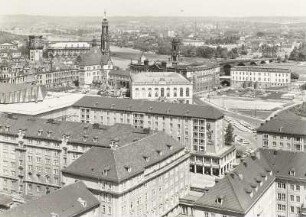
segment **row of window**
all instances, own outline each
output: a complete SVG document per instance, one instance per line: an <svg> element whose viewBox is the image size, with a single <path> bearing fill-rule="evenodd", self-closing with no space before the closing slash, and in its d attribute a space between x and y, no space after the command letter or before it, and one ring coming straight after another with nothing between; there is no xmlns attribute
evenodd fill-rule
<svg viewBox="0 0 306 217"><path fill-rule="evenodd" d="M170 88L154 88L154 97L171 97L170 90ZM184 88L179 88L179 94L177 88L173 88L172 98L173 97L179 97L177 96L183 97L184 95ZM144 88L141 89L142 92L140 93L140 89L139 88L135 88L135 97L141 97L141 95L139 94L142 94L142 97L146 97L146 89ZM147 93L147 97L149 98L153 97L153 90L152 88L148 88ZM190 96L190 89L188 88L186 88L185 92L185 96L188 97Z"/></svg>

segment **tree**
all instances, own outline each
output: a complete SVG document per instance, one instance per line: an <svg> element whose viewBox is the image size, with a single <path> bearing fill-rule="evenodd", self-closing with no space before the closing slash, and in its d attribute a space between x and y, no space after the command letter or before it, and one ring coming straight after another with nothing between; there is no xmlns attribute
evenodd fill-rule
<svg viewBox="0 0 306 217"><path fill-rule="evenodd" d="M225 145L232 145L233 139L233 134L234 128L233 128L231 123L229 123L226 130L225 137Z"/></svg>

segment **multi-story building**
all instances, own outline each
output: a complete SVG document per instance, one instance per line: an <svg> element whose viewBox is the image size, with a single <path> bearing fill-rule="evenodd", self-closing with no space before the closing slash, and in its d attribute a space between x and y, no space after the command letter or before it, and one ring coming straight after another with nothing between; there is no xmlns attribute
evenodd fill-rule
<svg viewBox="0 0 306 217"><path fill-rule="evenodd" d="M47 48L48 56L57 57L76 57L82 54L89 52L92 46L91 43L87 42L79 41L62 41L64 42L56 41L57 42L54 41L49 44Z"/></svg>
<svg viewBox="0 0 306 217"><path fill-rule="evenodd" d="M73 66L56 63L58 64L52 64L52 67L50 67L46 70L41 71L35 74L35 80L37 84L42 85L49 89L50 88L54 88L70 86L74 86L75 84L79 79L79 74L78 76L79 71L76 66L72 65Z"/></svg>
<svg viewBox="0 0 306 217"><path fill-rule="evenodd" d="M92 84L94 82L105 82L105 84L108 79L108 75L111 69L113 69L113 64L109 56L105 55L103 55L101 51L102 50L97 47L93 47L88 53L80 55L77 59L78 60L79 74L79 81L81 86L88 86Z"/></svg>
<svg viewBox="0 0 306 217"><path fill-rule="evenodd" d="M0 50L17 50L18 49L18 45L13 43L3 43L1 44L0 45Z"/></svg>
<svg viewBox="0 0 306 217"><path fill-rule="evenodd" d="M283 112L267 121L260 126L257 130L257 139L259 147L271 149L290 150L288 151L306 152L306 122L305 118L298 116L293 113L289 112Z"/></svg>
<svg viewBox="0 0 306 217"><path fill-rule="evenodd" d="M177 73L173 72L144 72L140 73L131 74L131 86L130 90L132 99L136 99L155 100L173 102L180 102L189 104L192 104L193 91L192 84L185 78L181 75Z"/></svg>
<svg viewBox="0 0 306 217"><path fill-rule="evenodd" d="M258 216L281 217L301 217L306 198L306 180L305 176L306 168L303 166L306 162L306 154L287 151L279 151L273 150L261 149L244 160L231 172L222 179L217 181L215 185L206 191L203 195L196 198L186 197L180 200L182 211L181 216L196 217L222 217L226 216L237 217L254 217Z"/></svg>
<svg viewBox="0 0 306 217"><path fill-rule="evenodd" d="M30 52L30 61L34 63L40 62L42 60L43 56L43 48L44 50L43 37L41 36L36 36L32 35L30 36L29 37L29 44L28 44Z"/></svg>
<svg viewBox="0 0 306 217"><path fill-rule="evenodd" d="M167 70L170 71L174 71L181 74L185 77L191 82L193 83L193 91L196 92L206 92L211 91L219 86L220 82L219 78L220 74L220 66L216 64L193 63L192 63L178 63L178 64L168 68Z"/></svg>
<svg viewBox="0 0 306 217"><path fill-rule="evenodd" d="M250 66L239 66L231 68L231 86L236 87L244 87L265 88L283 86L288 86L291 82L291 73L289 69L272 67Z"/></svg>
<svg viewBox="0 0 306 217"><path fill-rule="evenodd" d="M107 125L112 125L116 123L132 124L135 128L148 128L159 131L163 131L186 146L192 152L191 161L191 172L220 176L224 175L227 171L231 170L236 158L236 149L232 146L227 146L224 144L223 125L223 114L218 110L210 106L201 106L189 104L180 104L180 106L172 103L137 100L113 98L85 96L69 108L69 117L64 116L67 120L88 123L97 123Z"/></svg>
<svg viewBox="0 0 306 217"><path fill-rule="evenodd" d="M189 154L181 144L163 132L159 132L127 144L124 140L122 146L118 145L119 140L114 141L111 149L107 149L95 147L91 149L69 166L63 170L64 180L67 184L73 183L77 180L83 180L89 190L94 193L100 202L99 216L136 216L176 216L178 213L178 206L179 198L184 196L188 193L190 184L189 173Z"/></svg>
<svg viewBox="0 0 306 217"><path fill-rule="evenodd" d="M115 125L111 127L100 126L99 124L88 124L72 122L59 122L52 119L41 119L30 117L20 117L9 115L1 115L0 120L0 192L7 193L14 195L26 195L36 197L57 189L63 185L63 182L61 170L69 165L84 153L94 146L98 146L106 148L110 148L111 141L120 140L128 143L147 136L151 133L142 129L136 129L128 125Z"/></svg>
<svg viewBox="0 0 306 217"><path fill-rule="evenodd" d="M121 69L117 69L115 70L111 70L108 75L109 75L109 77L108 81L111 86L118 88L129 88L130 86L130 72Z"/></svg>
<svg viewBox="0 0 306 217"><path fill-rule="evenodd" d="M98 217L99 202L91 192L87 190L85 185L81 182L77 182L67 186L50 194L41 197L35 200L32 200L24 204L18 206L7 211L0 213L0 217L15 217L19 216L26 217L40 217L44 216L57 217Z"/></svg>

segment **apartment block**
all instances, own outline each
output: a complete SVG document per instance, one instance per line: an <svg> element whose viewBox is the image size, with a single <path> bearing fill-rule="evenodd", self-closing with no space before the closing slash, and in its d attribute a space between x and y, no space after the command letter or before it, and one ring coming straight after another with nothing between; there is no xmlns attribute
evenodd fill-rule
<svg viewBox="0 0 306 217"><path fill-rule="evenodd" d="M73 122L59 122L52 119L41 119L29 117L18 117L10 115L1 115L0 120L0 192L16 195L24 196L25 195L37 197L53 191L63 186L63 180L61 170L69 165L92 147L95 146L110 148L111 141L119 139L123 141L127 142L142 138L150 134L150 131L145 131L141 129L136 129L128 125L117 124L111 127Z"/></svg>
<svg viewBox="0 0 306 217"><path fill-rule="evenodd" d="M303 166L306 162L306 154L301 152L282 151L263 149L259 149L258 151L242 161L233 171L229 173L222 179L217 181L215 185L200 196L192 198L188 195L180 200L181 212L181 216L196 217L254 217L258 216L281 217L298 217L302 216L305 209L306 191L306 180L305 176L306 168Z"/></svg>
<svg viewBox="0 0 306 217"><path fill-rule="evenodd" d="M289 86L291 82L291 72L289 69L272 67L249 66L239 66L231 68L231 86L236 87L247 87L264 88L284 86Z"/></svg>
<svg viewBox="0 0 306 217"><path fill-rule="evenodd" d="M300 152L306 152L306 122L305 118L298 116L291 112L283 112L267 121L260 126L257 130L257 139L259 146L265 148L269 149L284 150Z"/></svg>
<svg viewBox="0 0 306 217"><path fill-rule="evenodd" d="M187 104L181 104L179 105L171 103L125 99L100 97L89 96L85 96L69 108L70 114L68 120L86 123L97 123L105 125L111 125L118 123L130 124L136 128L143 129L147 128L158 131L163 131L181 143L196 156L196 160L191 159L191 171L203 174L214 174L218 176L224 175L225 172L230 170L235 162L236 149L232 146L227 146L224 144L223 125L223 113L211 106L202 106ZM209 162L209 165L203 162Z"/></svg>
<svg viewBox="0 0 306 217"><path fill-rule="evenodd" d="M179 198L184 196L188 193L190 185L189 172L189 152L178 142L169 136L162 132L158 132L141 139L128 143L121 145L117 145L118 140L113 143L110 149L95 147L91 149L65 169L63 170L64 180L66 184L74 183L77 180L82 180L88 188L100 201L99 216L124 216L128 217L135 216L176 216L179 212L178 206Z"/></svg>

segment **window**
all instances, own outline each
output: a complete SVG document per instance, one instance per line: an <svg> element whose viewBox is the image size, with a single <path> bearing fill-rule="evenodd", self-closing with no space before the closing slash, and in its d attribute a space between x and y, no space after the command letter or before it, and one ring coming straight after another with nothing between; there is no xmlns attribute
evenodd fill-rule
<svg viewBox="0 0 306 217"><path fill-rule="evenodd" d="M164 88L161 88L161 97L164 97Z"/></svg>
<svg viewBox="0 0 306 217"><path fill-rule="evenodd" d="M290 212L293 213L294 213L295 207L293 206L290 207Z"/></svg>
<svg viewBox="0 0 306 217"><path fill-rule="evenodd" d="M280 204L278 204L277 207L278 211L286 211L286 205Z"/></svg>
<svg viewBox="0 0 306 217"><path fill-rule="evenodd" d="M182 87L181 89L180 87L180 97L183 97L183 92L184 92Z"/></svg>
<svg viewBox="0 0 306 217"><path fill-rule="evenodd" d="M188 92L190 92L188 87L187 89L186 87L186 95L188 98L190 93Z"/></svg>
<svg viewBox="0 0 306 217"><path fill-rule="evenodd" d="M286 187L285 183L279 182L278 184L278 188L286 189Z"/></svg>
<svg viewBox="0 0 306 217"><path fill-rule="evenodd" d="M277 199L281 201L285 201L286 197L287 196L283 193L278 193L278 195Z"/></svg>

